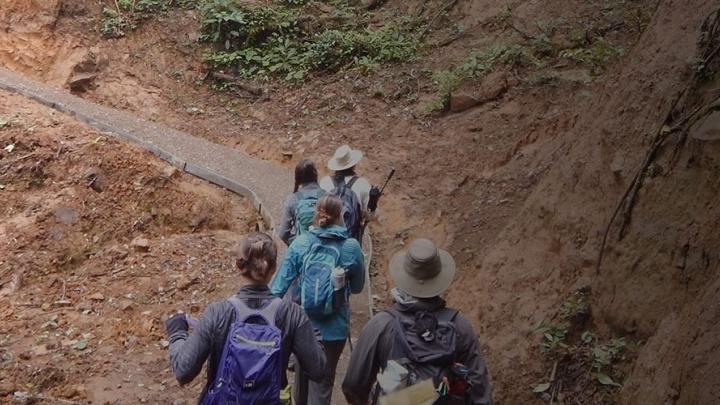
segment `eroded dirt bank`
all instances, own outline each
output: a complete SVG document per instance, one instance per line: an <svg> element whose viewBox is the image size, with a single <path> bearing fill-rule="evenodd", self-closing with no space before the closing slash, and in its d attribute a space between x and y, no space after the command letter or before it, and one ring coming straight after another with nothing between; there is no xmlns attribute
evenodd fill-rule
<svg viewBox="0 0 720 405"><path fill-rule="evenodd" d="M0 339L0 396L9 402L15 392L100 403L121 399L122 403L157 402L194 397L198 387L179 388L167 368L163 344L165 332L160 320L180 307L198 313L214 297L228 295L237 288L227 249L256 224L257 216L249 203L225 191L185 175L144 151L96 131L54 111L7 92L0 92L0 189L2 201L0 231L0 317L2 324Z"/></svg>
<svg viewBox="0 0 720 405"><path fill-rule="evenodd" d="M676 109L675 100L692 80L702 23L718 4L708 1L610 2L603 4L575 1L458 2L444 21L448 28L460 23L467 29L455 40L451 28L433 30L427 40L433 44L414 62L385 68L369 77L353 71L318 77L301 84L287 85L274 81L258 83L266 90L260 99L213 91L201 80L207 72L200 61L207 47L197 42L199 17L195 11L175 10L144 22L139 28L121 39L103 40L97 31L102 5L97 2L21 2L8 0L0 13L0 62L39 79L70 88L88 99L124 109L286 165L306 156L323 162L338 144L348 142L367 153L362 167L377 184L391 165L400 170L383 205L381 221L373 225L377 251L374 284L382 299L388 286L383 261L417 235L429 235L453 251L462 270L447 299L472 315L486 351L498 403L546 403L554 389L570 403L712 403L717 401L717 331L715 232L717 221L717 149L712 141L687 140L671 164L674 134L648 169L623 240L618 241L618 223L611 227L604 262L596 276L597 255L607 222L662 127L688 111ZM585 65L553 60L551 85L531 78L546 73L547 68L511 67L495 73L490 80L466 83L466 91L502 82L497 98L455 114L420 114L419 106L436 95L425 70L439 70L462 60L469 50L549 34L554 46L568 41L576 24L582 26L601 21L605 37L625 50L599 73ZM591 306L581 327L604 338L625 338L633 347L613 375L625 387L597 386L590 364L562 367L549 392L533 393L532 388L551 379L554 360L537 348L543 337L532 331L539 321L555 319L565 299L579 289L587 292ZM388 1L374 18L381 25L383 11L416 13L421 3ZM709 99L717 87L712 66L710 79L692 93Z"/></svg>

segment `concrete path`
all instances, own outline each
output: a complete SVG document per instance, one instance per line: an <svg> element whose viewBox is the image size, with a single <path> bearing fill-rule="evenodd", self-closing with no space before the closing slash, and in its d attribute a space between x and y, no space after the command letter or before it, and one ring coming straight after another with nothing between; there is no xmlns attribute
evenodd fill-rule
<svg viewBox="0 0 720 405"><path fill-rule="evenodd" d="M72 116L102 131L109 132L140 145L181 170L228 189L249 199L273 232L281 220L283 200L293 188L293 174L285 168L270 162L254 158L244 152L217 144L204 139L135 116L122 111L97 104L75 96L63 90L57 89L14 72L0 67L0 88L23 95L59 111ZM366 292L352 296L351 304L353 309L353 337L356 338L362 326L371 315L372 294L368 275L366 281ZM363 244L368 269L372 255L372 246L368 232ZM338 384L343 376L350 351L345 349L338 370ZM336 384L336 388L333 403L345 403Z"/></svg>

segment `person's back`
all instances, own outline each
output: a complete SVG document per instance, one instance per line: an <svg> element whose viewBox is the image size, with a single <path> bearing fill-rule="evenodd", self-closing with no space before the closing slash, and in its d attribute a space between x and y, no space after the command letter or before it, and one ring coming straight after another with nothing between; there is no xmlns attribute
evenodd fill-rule
<svg viewBox="0 0 720 405"><path fill-rule="evenodd" d="M358 241L349 237L340 217L341 203L338 198L332 195L325 195L320 199L316 208L316 225L307 233L296 238L289 247L278 272L271 285L272 292L278 296L284 296L290 286L297 280L301 305L307 312L313 325L321 333L328 360L328 375L321 383L309 385L309 394L304 391L307 386L303 373L296 373L295 398L297 404L325 405L330 403L336 367L348 336L350 313L349 303L345 300L339 302L335 301L336 296L346 297L348 293L357 294L363 290L365 278L363 256ZM335 270L341 270L346 285L336 286L332 284Z"/></svg>
<svg viewBox="0 0 720 405"><path fill-rule="evenodd" d="M446 307L445 302L439 295L448 288L454 275L454 263L448 253L437 249L427 239L413 242L407 252L396 254L391 263L390 272L398 288L393 289L393 304L391 309L376 314L363 329L355 346L343 384L343 391L349 403L354 405L367 404L373 394L378 396L389 393L381 391L380 384L375 385L378 373L388 367L388 362L392 360L409 371L408 384L412 385L426 379L432 380L432 391L437 390L446 394L434 403L441 404L469 403L475 405L484 405L492 403L486 367L479 348L477 337L469 321L461 313Z"/></svg>
<svg viewBox="0 0 720 405"><path fill-rule="evenodd" d="M188 335L188 326L184 315L180 314L172 317L166 321L170 344L169 353L173 372L181 384L189 383L198 375L207 359L207 382L200 397L201 401L210 400L208 392L215 384L219 372L231 362L222 362L227 337L231 327L243 327L242 322L257 324L248 328L272 332L272 328L262 328L265 322L256 320L254 314L274 314L274 319L266 319L279 333L279 342L273 345L278 356L277 363L266 365L273 368L270 372L281 374L276 377L280 388L287 386L285 371L291 352L296 355L306 374L313 380L321 380L325 375L326 362L324 353L316 339L311 323L301 307L291 302L282 301L271 293L267 284L275 269L275 248L271 238L264 234L252 234L243 244L236 262L243 278L247 279L244 286L232 298L213 302L208 306L192 332ZM239 370L229 370L235 375L248 372L246 368ZM255 358L242 359L256 364ZM244 390L254 390L254 387L246 386ZM243 367L241 363L230 367ZM262 332L268 337L273 333ZM251 357L251 352L247 352L247 357ZM260 395L251 392L247 395ZM263 271L250 270L259 268Z"/></svg>
<svg viewBox="0 0 720 405"><path fill-rule="evenodd" d="M332 191L336 186L333 177L343 180L356 195L361 207L363 211L367 210L371 186L370 182L364 177L358 176L355 172L355 166L359 163L363 156L361 151L352 149L347 145L342 145L336 151L333 157L328 161L327 166L333 173L333 176L326 176L322 178L319 184L321 188L328 192Z"/></svg>
<svg viewBox="0 0 720 405"><path fill-rule="evenodd" d="M278 235L288 246L295 237L307 232L314 218L315 207L318 200L326 192L317 184L318 178L317 171L312 161L305 159L297 164L295 170L295 183L293 193L286 198L283 209L283 214L278 231Z"/></svg>

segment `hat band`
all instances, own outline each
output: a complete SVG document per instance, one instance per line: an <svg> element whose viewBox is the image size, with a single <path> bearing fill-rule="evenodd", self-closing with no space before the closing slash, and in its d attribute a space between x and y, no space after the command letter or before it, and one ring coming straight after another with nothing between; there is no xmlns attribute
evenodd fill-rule
<svg viewBox="0 0 720 405"><path fill-rule="evenodd" d="M406 273L417 280L424 280L433 278L441 272L442 265L440 261L439 255L434 256L433 258L427 261L418 261L414 259L409 255L407 255L404 262L404 268Z"/></svg>

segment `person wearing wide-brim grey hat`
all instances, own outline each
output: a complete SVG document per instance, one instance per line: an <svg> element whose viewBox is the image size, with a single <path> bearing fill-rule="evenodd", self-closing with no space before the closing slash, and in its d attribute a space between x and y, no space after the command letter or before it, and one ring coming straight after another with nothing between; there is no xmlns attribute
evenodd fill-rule
<svg viewBox="0 0 720 405"><path fill-rule="evenodd" d="M428 298L438 296L449 288L454 278L456 269L455 262L451 255L446 251L436 247L433 242L427 239L418 239L413 241L407 250L400 251L394 255L390 263L390 275L398 288L414 297L421 298Z"/></svg>
<svg viewBox="0 0 720 405"><path fill-rule="evenodd" d="M378 372L387 369L388 361L393 360L402 364L412 358L419 359L418 352L428 355L445 351L452 353L450 364L433 364L442 371L458 363L467 368L467 389L460 397L454 394L437 399L436 404L455 404L492 405L491 387L477 336L467 318L457 311L446 306L445 302L439 295L448 290L456 274L456 266L452 257L447 251L440 249L429 239L417 239L410 243L407 249L396 253L390 261L389 271L396 287L392 291L393 304L390 308L375 315L362 330L352 354L342 386L343 392L349 404L354 405L366 404L370 401L375 404L380 394L375 384ZM425 343L428 336L433 338L444 334L444 337ZM407 343L413 334L415 339L412 344ZM445 347L444 342L454 342L454 347L449 343Z"/></svg>
<svg viewBox="0 0 720 405"><path fill-rule="evenodd" d="M364 177L357 175L356 171L356 167L364 157L363 152L357 149L353 149L348 145L339 146L327 163L327 168L333 172L332 176L326 176L320 180L320 187L329 192L333 190L336 182L344 181L347 186L355 193L362 209L366 211L371 187L370 182Z"/></svg>

